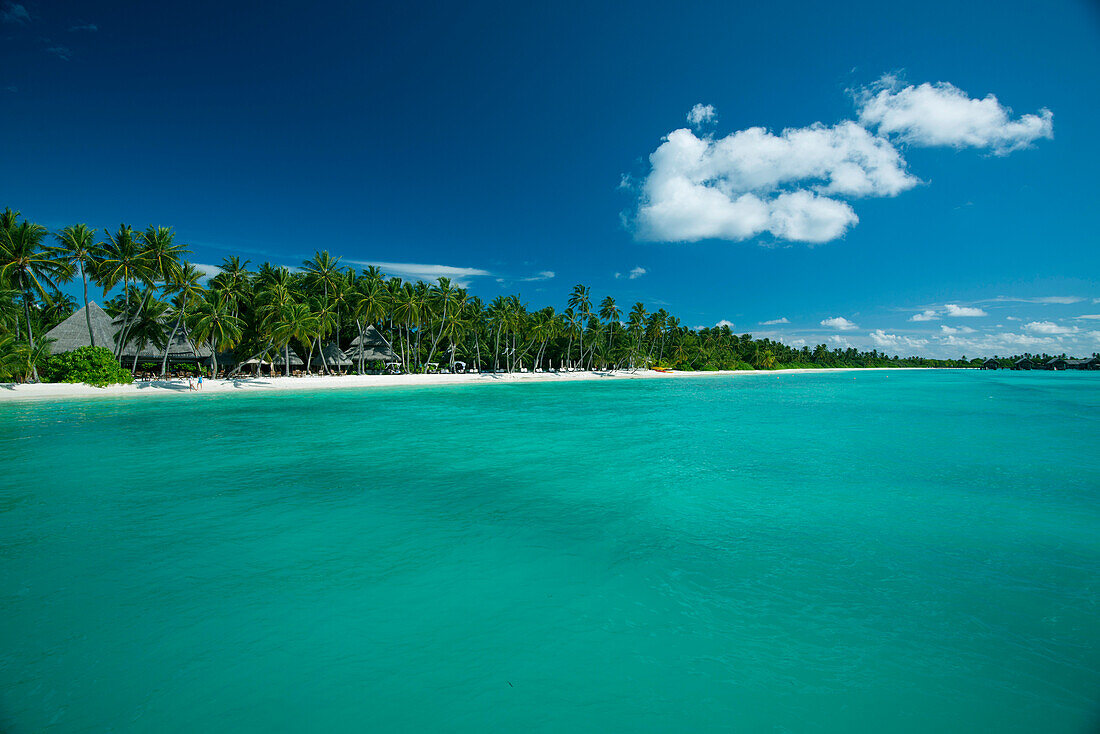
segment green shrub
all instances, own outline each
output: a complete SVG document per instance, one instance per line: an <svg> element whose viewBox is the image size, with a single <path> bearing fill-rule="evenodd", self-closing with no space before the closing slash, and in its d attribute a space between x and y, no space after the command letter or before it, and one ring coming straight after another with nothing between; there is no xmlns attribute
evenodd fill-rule
<svg viewBox="0 0 1100 734"><path fill-rule="evenodd" d="M73 351L51 356L47 363L44 378L52 382L75 383L84 383L99 387L105 387L111 384L128 384L133 382L133 376L129 371L119 366L111 350L103 347L89 347L80 347Z"/></svg>

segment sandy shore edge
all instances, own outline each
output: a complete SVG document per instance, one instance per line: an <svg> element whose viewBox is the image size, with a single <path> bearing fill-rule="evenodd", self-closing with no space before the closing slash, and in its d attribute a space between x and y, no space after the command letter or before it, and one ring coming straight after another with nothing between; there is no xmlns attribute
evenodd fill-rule
<svg viewBox="0 0 1100 734"><path fill-rule="evenodd" d="M824 368L765 371L741 370L705 372L661 372L650 370L603 372L585 372L442 374L372 375L243 378L230 380L204 379L202 391L189 391L185 380L141 382L99 388L83 384L44 383L40 384L0 384L0 401L100 397L152 396L188 396L273 391L400 387L426 387L463 384L501 384L606 380L671 379L729 376L735 375L780 377L785 375L839 372L895 371L928 368Z"/></svg>

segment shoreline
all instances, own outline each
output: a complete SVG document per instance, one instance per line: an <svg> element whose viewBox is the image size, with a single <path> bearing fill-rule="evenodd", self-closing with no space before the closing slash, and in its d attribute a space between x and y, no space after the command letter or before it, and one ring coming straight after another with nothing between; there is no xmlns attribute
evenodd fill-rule
<svg viewBox="0 0 1100 734"><path fill-rule="evenodd" d="M252 393L340 389L400 387L428 387L469 384L511 384L545 382L568 382L602 380L675 379L698 377L832 373L851 371L891 371L933 369L920 367L844 367L838 368L775 370L748 370L661 372L650 370L599 372L586 371L570 372L372 375L237 378L233 379L204 379L202 390L189 391L185 380L138 382L101 388L79 383L0 384L0 402L31 400L53 400L70 398L123 397Z"/></svg>

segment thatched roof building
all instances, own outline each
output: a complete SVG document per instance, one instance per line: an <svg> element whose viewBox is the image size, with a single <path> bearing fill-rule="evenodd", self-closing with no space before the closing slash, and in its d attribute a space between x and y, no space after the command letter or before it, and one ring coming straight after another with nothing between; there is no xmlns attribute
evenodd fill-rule
<svg viewBox="0 0 1100 734"><path fill-rule="evenodd" d="M389 362L395 360L396 356L391 346L373 325L365 329L361 338L357 336L352 342L346 354L349 359L357 363L361 357L364 362L375 361Z"/></svg>
<svg viewBox="0 0 1100 734"><path fill-rule="evenodd" d="M211 351L208 345L202 344L196 345L189 340L186 328L181 325L177 331L175 337L168 345L168 359L169 363L178 362L209 362L211 355ZM164 350L152 344L143 346L137 356L138 361L160 361L164 356ZM122 351L123 362L134 359L136 346L132 341ZM171 334L171 325L165 327L169 335Z"/></svg>
<svg viewBox="0 0 1100 734"><path fill-rule="evenodd" d="M115 338L117 330L108 314L94 302L90 302L87 308L87 317L84 308L78 310L44 335L47 340L55 340L48 348L52 354L59 354L92 345L88 329L88 321L91 321L92 335L94 335L95 346L108 348L113 351L116 346Z"/></svg>
<svg viewBox="0 0 1100 734"><path fill-rule="evenodd" d="M330 369L334 367L348 367L353 365L353 361L333 342L329 342L323 346L320 352L315 352L312 357L311 362L311 367L323 367L325 363ZM324 357L324 363L322 363L322 352Z"/></svg>
<svg viewBox="0 0 1100 734"><path fill-rule="evenodd" d="M304 366L304 362L293 349L289 349L289 363L291 368L298 368ZM271 363L277 367L281 367L285 366L287 361L283 351L281 348Z"/></svg>

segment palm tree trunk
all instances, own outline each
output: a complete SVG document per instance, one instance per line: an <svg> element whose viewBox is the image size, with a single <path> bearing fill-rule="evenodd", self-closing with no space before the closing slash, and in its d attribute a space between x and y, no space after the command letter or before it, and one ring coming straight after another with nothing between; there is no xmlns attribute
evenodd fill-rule
<svg viewBox="0 0 1100 734"><path fill-rule="evenodd" d="M33 361L34 348L33 333L30 319L29 302L29 292L24 290L23 301L28 337L29 348L28 357L28 365L31 369L31 373L33 381L37 382L39 378L36 367Z"/></svg>
<svg viewBox="0 0 1100 734"><path fill-rule="evenodd" d="M90 343L92 347L96 346L90 318L90 314L88 310L88 291L87 276L85 266L82 260L80 265L83 283L83 294L85 313Z"/></svg>
<svg viewBox="0 0 1100 734"><path fill-rule="evenodd" d="M165 345L160 374L161 378L163 379L167 367L168 355L170 347L173 341L183 317L183 313L181 311L174 326L169 339Z"/></svg>
<svg viewBox="0 0 1100 734"><path fill-rule="evenodd" d="M285 368L285 376L288 377L290 376L289 347L289 341L284 346Z"/></svg>

